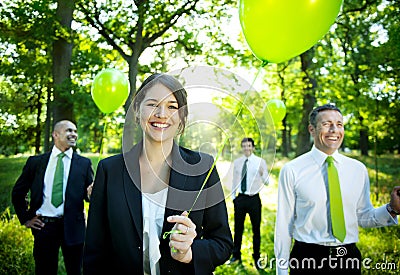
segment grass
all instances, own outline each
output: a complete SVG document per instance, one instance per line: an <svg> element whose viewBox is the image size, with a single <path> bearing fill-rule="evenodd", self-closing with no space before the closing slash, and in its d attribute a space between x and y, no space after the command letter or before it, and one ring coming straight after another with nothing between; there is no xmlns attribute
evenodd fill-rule
<svg viewBox="0 0 400 275"><path fill-rule="evenodd" d="M274 256L273 246L275 217L277 202L277 181L280 169L289 159L283 159L275 162L271 171L271 178L270 185L263 189L260 194L263 205L261 228L261 250L262 256L266 261L267 268L258 272L254 267L252 256L252 232L250 220L246 217L242 248L242 264L224 265L217 268L215 274L275 274L275 267L270 268L270 261ZM357 245L361 251L364 261L363 274L398 274L400 270L400 226L366 229L360 228L360 239ZM371 199L374 206L380 206L388 202L390 198L390 192L393 187L400 185L400 169L399 164L400 156L386 155L379 157L378 162L379 167L378 178L378 186L376 182L375 161L373 157L363 157L351 155L367 165L371 181ZM0 158L0 214L8 208L13 213L10 196L13 185L21 172L27 158L22 156L13 158ZM227 190L231 184L229 176L230 163L223 162L216 164L223 183ZM226 190L226 200L232 235L234 226L233 219L233 204L229 194ZM92 160L93 168L97 168L98 155L86 155ZM66 274L64 268L61 253L59 274Z"/></svg>
<svg viewBox="0 0 400 275"><path fill-rule="evenodd" d="M8 207L12 207L11 200L11 191L17 179L18 178L27 159L26 157L22 157L14 158L8 157L10 158L0 158L0 214ZM12 211L14 214L13 208Z"/></svg>

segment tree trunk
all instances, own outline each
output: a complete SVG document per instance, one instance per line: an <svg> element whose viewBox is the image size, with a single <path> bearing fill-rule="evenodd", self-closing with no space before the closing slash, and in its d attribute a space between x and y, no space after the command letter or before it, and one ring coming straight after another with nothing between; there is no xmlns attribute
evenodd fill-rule
<svg viewBox="0 0 400 275"><path fill-rule="evenodd" d="M136 86L138 71L138 60L139 56L133 55L129 63L129 76L130 90L128 98L125 103L124 105L125 113L127 113L131 103L132 103L136 90Z"/></svg>
<svg viewBox="0 0 400 275"><path fill-rule="evenodd" d="M53 111L54 109L54 122L65 119L73 121L73 102L71 98L70 73L72 50L73 45L71 36L72 34L71 25L75 1L73 0L57 0L58 4L56 14L57 18L59 21L60 26L55 26L55 34L56 38L53 44L53 72L54 94ZM65 33L66 30L70 36L68 38L66 34L57 34L60 33ZM60 31L61 27L64 31Z"/></svg>
<svg viewBox="0 0 400 275"><path fill-rule="evenodd" d="M315 104L316 100L314 95L310 94L305 94L303 99L302 112L302 117L299 125L297 141L296 156L299 156L310 150L311 147L310 136L308 129L308 123L309 125L308 118L309 114L312 110Z"/></svg>
<svg viewBox="0 0 400 275"><path fill-rule="evenodd" d="M312 63L312 59L314 55L314 51L312 47L311 49L300 55L302 67L302 71L304 74L303 80L304 84L303 92L304 92L302 108L302 114L300 123L298 129L297 145L296 152L296 156L302 155L304 153L310 150L311 146L310 139L310 135L308 131L308 118L309 114L312 110L316 102L315 94L315 90L317 86L316 79L312 77L312 71L311 67Z"/></svg>
<svg viewBox="0 0 400 275"><path fill-rule="evenodd" d="M361 128L359 132L360 135L359 140L359 145L361 153L361 155L366 156L368 156L368 127L364 125L363 121L364 119L360 114L359 119Z"/></svg>
<svg viewBox="0 0 400 275"><path fill-rule="evenodd" d="M137 24L137 30L135 34L135 41L133 45L132 52L132 56L128 59L129 67L129 72L130 92L127 100L124 105L126 114L133 100L136 89L137 76L138 74L139 58L143 51L147 47L144 44L143 37L144 15L146 11L145 4L140 3L138 7L138 14L139 18Z"/></svg>
<svg viewBox="0 0 400 275"><path fill-rule="evenodd" d="M287 134L287 125L286 116L285 116L282 121L282 127L283 125L282 134L282 156L284 157L288 157L288 146L287 141L288 143ZM285 69L288 67L286 66L285 66L281 69L280 70L278 66L277 76L279 77L281 89L281 94L280 94L282 102L286 102L285 97Z"/></svg>
<svg viewBox="0 0 400 275"><path fill-rule="evenodd" d="M288 140L288 153L292 152L293 151L292 144L292 126L293 125L289 124L288 129L288 134L287 132Z"/></svg>
<svg viewBox="0 0 400 275"><path fill-rule="evenodd" d="M288 142L289 142L287 126L286 119L286 117L285 117L282 122L283 126L282 135L282 156L284 157L288 157L289 151L289 146Z"/></svg>
<svg viewBox="0 0 400 275"><path fill-rule="evenodd" d="M51 128L52 120L51 122L52 117L51 98L51 89L50 84L47 90L46 118L45 125L45 127L44 132L45 130L44 137L44 152L46 152L50 151L50 136Z"/></svg>
<svg viewBox="0 0 400 275"><path fill-rule="evenodd" d="M37 109L37 114L35 132L35 153L36 155L40 153L41 135L41 118L40 120L42 109L42 104L40 101L41 97L42 96L38 95L36 107Z"/></svg>

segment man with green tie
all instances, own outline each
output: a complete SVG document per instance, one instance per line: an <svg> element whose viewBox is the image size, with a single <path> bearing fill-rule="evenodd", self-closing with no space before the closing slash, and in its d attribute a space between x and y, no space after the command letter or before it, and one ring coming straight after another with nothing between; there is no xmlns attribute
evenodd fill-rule
<svg viewBox="0 0 400 275"><path fill-rule="evenodd" d="M400 186L395 187L391 194L391 199L388 204L378 208L373 207L370 200L370 187L368 173L365 165L358 161L343 155L338 152L344 137L344 128L343 117L340 110L334 104L327 104L316 108L310 113L308 129L314 141L314 145L310 151L285 164L280 173L278 193L278 206L275 230L275 255L277 266L277 274L288 274L288 268L291 274L361 274L362 258L356 244L358 240L358 226L367 227L377 227L397 224L397 216L400 211ZM290 252L293 238L295 244Z"/></svg>
<svg viewBox="0 0 400 275"><path fill-rule="evenodd" d="M78 136L75 124L65 119L56 123L52 134L54 142L52 151L41 155L29 157L12 191L12 202L20 222L27 227L31 228L34 239L33 253L35 261L35 274L58 275L58 258L60 246L62 250L66 270L68 275L81 274L82 265L83 247L85 232L84 200L88 201L87 188L93 181L93 172L90 159L82 157L73 151L72 147L76 146ZM30 198L27 204L26 197L30 191Z"/></svg>

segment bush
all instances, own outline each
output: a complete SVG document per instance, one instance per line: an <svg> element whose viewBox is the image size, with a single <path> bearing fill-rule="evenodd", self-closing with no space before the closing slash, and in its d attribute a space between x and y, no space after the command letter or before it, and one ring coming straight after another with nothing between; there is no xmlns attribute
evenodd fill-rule
<svg viewBox="0 0 400 275"><path fill-rule="evenodd" d="M14 275L21 274L34 274L33 244L33 237L30 230L21 225L16 215L11 215L8 207L0 216L0 274Z"/></svg>

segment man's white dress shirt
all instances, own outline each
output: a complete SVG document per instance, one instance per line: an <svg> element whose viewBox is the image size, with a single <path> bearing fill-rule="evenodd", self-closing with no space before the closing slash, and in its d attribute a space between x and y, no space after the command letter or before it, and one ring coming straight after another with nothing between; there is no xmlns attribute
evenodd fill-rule
<svg viewBox="0 0 400 275"><path fill-rule="evenodd" d="M241 188L242 172L243 165L246 159L248 159L247 166L247 175L246 179L247 185L246 190L244 194L249 195L254 195L258 194L261 190L263 186L268 184L269 176L267 166L265 160L253 154L252 153L249 157L243 156L239 158L234 161L233 175L232 194L232 199L235 199L237 192L241 192Z"/></svg>
<svg viewBox="0 0 400 275"><path fill-rule="evenodd" d="M329 203L327 189L327 165L325 161L327 155L314 146L310 151L287 163L280 172L278 194L278 205L275 229L275 238L274 245L277 268L277 274L288 274L287 265L290 255L290 250L293 238L298 241L323 245L338 245L342 243L334 237L331 230ZM365 227L377 227L397 224L397 218L393 218L388 212L385 205L375 209L372 205L370 199L370 184L367 170L364 164L354 159L341 155L337 151L332 155L338 172L342 197L346 230L346 237L343 244L356 243L358 239L358 226Z"/></svg>
<svg viewBox="0 0 400 275"><path fill-rule="evenodd" d="M63 216L64 212L65 191L66 191L71 162L73 153L72 147L65 151L65 155L62 160L64 165L63 191L63 201L61 205L56 208L51 202L53 184L55 171L57 164L58 156L61 152L55 145L53 147L46 170L44 178L44 191L43 204L36 212L37 215L45 216L50 217L58 217Z"/></svg>

